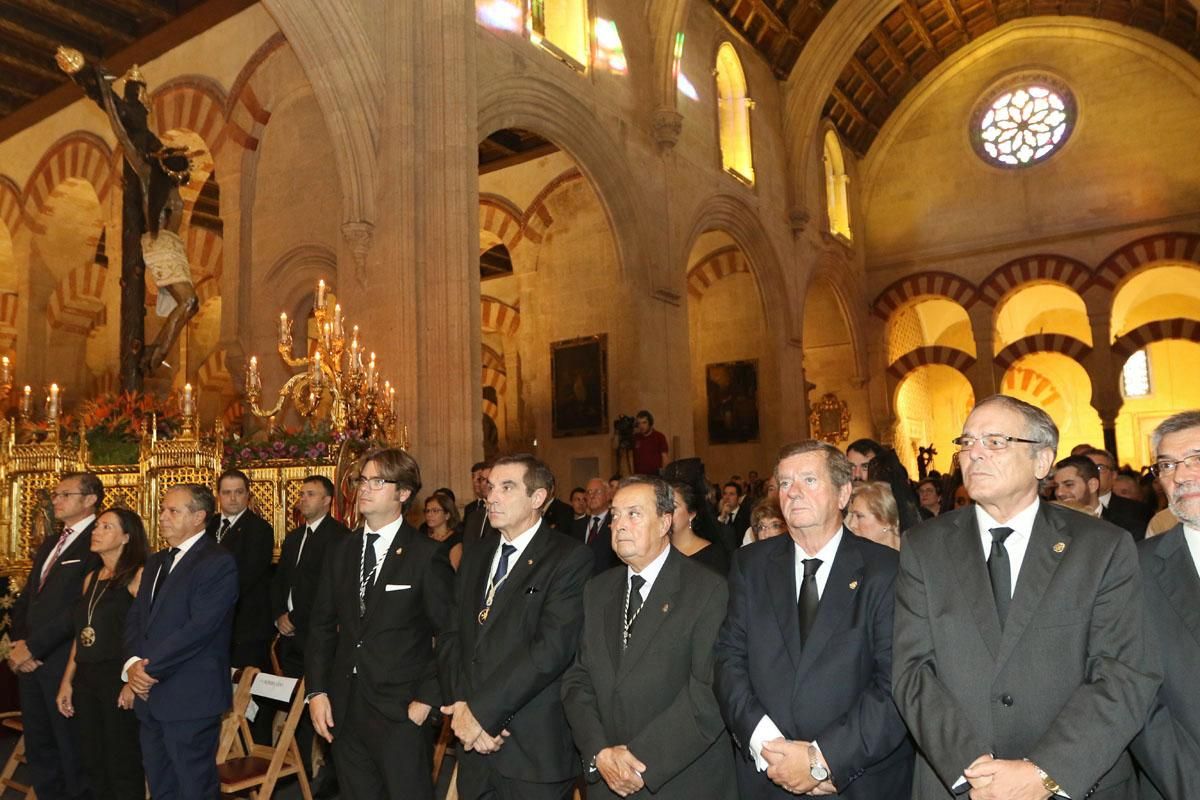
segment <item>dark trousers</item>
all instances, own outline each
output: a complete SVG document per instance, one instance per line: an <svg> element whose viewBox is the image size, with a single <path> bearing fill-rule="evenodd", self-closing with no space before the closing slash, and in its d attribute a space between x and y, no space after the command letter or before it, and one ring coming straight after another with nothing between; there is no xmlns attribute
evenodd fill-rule
<svg viewBox="0 0 1200 800"><path fill-rule="evenodd" d="M33 786L39 798L91 798L81 759L77 728L75 722L64 717L57 709L56 698L63 670L52 671L46 664L31 672L18 674L18 684L26 748L26 756Z"/></svg>
<svg viewBox="0 0 1200 800"><path fill-rule="evenodd" d="M159 721L148 716L141 719L140 740L146 774L154 800L215 800L219 795L219 781L215 760L220 730L220 717L192 720Z"/></svg>
<svg viewBox="0 0 1200 800"><path fill-rule="evenodd" d="M77 663L73 687L73 703L76 712L83 763L95 800L145 800L145 781L139 737L139 724L133 711L118 708L117 701L122 685L120 678L122 663L119 659L97 663Z"/></svg>
<svg viewBox="0 0 1200 800"><path fill-rule="evenodd" d="M333 754L338 776L340 797L346 800L433 800L432 770L432 753L425 732L406 718L397 722L381 714L364 701L352 681L346 716L334 730Z"/></svg>
<svg viewBox="0 0 1200 800"><path fill-rule="evenodd" d="M490 765L488 755L465 751L460 753L457 784L460 800L569 800L577 781L573 778L562 782L544 783L527 782L499 775Z"/></svg>

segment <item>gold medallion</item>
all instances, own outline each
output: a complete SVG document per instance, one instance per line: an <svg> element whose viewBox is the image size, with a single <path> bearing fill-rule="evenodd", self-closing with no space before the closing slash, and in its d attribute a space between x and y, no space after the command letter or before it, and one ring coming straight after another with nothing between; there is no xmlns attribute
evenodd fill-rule
<svg viewBox="0 0 1200 800"><path fill-rule="evenodd" d="M89 625L83 628L80 632L79 639L81 645L85 647L90 647L94 645L96 640L96 634L94 628Z"/></svg>
<svg viewBox="0 0 1200 800"><path fill-rule="evenodd" d="M486 607L480 611L477 618L479 624L484 624L488 618L490 607Z"/></svg>
<svg viewBox="0 0 1200 800"><path fill-rule="evenodd" d="M851 582L850 581L849 587L852 591L853 590L857 589L858 585L858 582L859 581L855 580Z"/></svg>
<svg viewBox="0 0 1200 800"><path fill-rule="evenodd" d="M1066 546L1064 542L1057 542L1053 547L1054 553L1060 553L1064 552Z"/></svg>

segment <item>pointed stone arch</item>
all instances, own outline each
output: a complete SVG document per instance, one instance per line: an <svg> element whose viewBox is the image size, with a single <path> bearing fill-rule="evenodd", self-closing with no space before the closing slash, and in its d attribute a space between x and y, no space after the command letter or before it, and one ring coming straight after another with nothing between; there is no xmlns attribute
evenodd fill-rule
<svg viewBox="0 0 1200 800"><path fill-rule="evenodd" d="M1167 232L1144 237L1123 246L1104 259L1096 270L1095 282L1110 291L1114 290L1134 273L1144 267L1157 262L1172 261L1200 264L1200 233Z"/></svg>
<svg viewBox="0 0 1200 800"><path fill-rule="evenodd" d="M1200 343L1200 321L1187 318L1172 318L1163 320L1155 320L1135 328L1119 338L1112 344L1112 353L1121 365L1135 352L1153 343L1168 340L1182 340Z"/></svg>
<svg viewBox="0 0 1200 800"><path fill-rule="evenodd" d="M61 182L73 178L82 179L91 185L100 203L100 209L105 209L114 180L113 153L108 146L100 137L85 131L77 131L66 135L52 145L38 163L27 182L23 195L25 215L31 229L38 234L46 232L37 217L45 208L51 193Z"/></svg>
<svg viewBox="0 0 1200 800"><path fill-rule="evenodd" d="M952 273L937 271L930 271L902 278L892 283L880 293L872 304L873 314L886 322L894 312L909 302L921 297L938 297L950 300L968 309L979 299L979 292L972 283Z"/></svg>
<svg viewBox="0 0 1200 800"><path fill-rule="evenodd" d="M1028 284L1035 282L1050 282L1065 285L1081 295L1092 282L1092 272L1087 265L1075 259L1054 254L1038 254L1013 259L992 272L979 286L979 299L996 309L1008 295Z"/></svg>
<svg viewBox="0 0 1200 800"><path fill-rule="evenodd" d="M1079 362L1092 352L1092 347L1075 337L1056 333L1028 335L1007 345L994 358L995 365L1003 371L1007 370L1023 357L1032 353L1043 352L1059 353Z"/></svg>
<svg viewBox="0 0 1200 800"><path fill-rule="evenodd" d="M225 116L227 120L226 133L228 139L247 150L256 151L262 135L262 129L269 122L271 114L268 105L264 105L260 92L266 93L259 71L278 53L287 47L287 39L278 32L261 45L247 62L235 80L226 99Z"/></svg>

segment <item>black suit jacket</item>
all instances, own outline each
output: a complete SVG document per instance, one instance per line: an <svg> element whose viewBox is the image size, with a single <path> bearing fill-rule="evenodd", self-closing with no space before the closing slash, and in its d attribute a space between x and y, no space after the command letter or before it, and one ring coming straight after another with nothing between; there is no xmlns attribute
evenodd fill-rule
<svg viewBox="0 0 1200 800"><path fill-rule="evenodd" d="M484 756L495 773L512 779L545 783L568 780L580 772L560 698L561 677L574 658L583 622L583 588L592 571L591 553L577 541L554 530L544 520L498 590L486 622L478 623L494 554L501 543L500 533L491 533L478 546L464 553L455 588L453 617L437 653L450 685L452 699L465 701L484 730L494 737L506 728L512 734L498 752Z"/></svg>
<svg viewBox="0 0 1200 800"><path fill-rule="evenodd" d="M984 752L1006 759L1028 758L1048 773L1073 798L1136 798L1136 786L1127 747L1142 725L1160 682L1144 629L1142 582L1133 541L1117 527L1087 515L1040 501L1005 626L1001 628L990 586L975 509L970 505L921 524L905 535L896 592L894 695L920 749L914 780L914 798L952 798L951 789L967 765Z"/></svg>
<svg viewBox="0 0 1200 800"><path fill-rule="evenodd" d="M99 565L99 557L90 552L91 535L95 524L94 519L59 556L40 591L38 587L43 567L59 540L59 536L47 537L38 548L24 588L13 605L11 613L11 640L25 640L33 657L44 663L39 669L61 674L65 668L74 634L72 612L81 595L84 576Z"/></svg>
<svg viewBox="0 0 1200 800"><path fill-rule="evenodd" d="M581 519L572 521L572 529L574 538L588 545L593 555L593 574L597 575L621 563L612 547L611 524L611 512L605 512L600 528L589 543L587 539L587 532L593 518L590 513Z"/></svg>
<svg viewBox="0 0 1200 800"><path fill-rule="evenodd" d="M1143 772L1141 790L1143 799L1190 800L1200 797L1200 692L1196 684L1196 672L1200 664L1200 577L1185 538L1182 524L1166 533L1145 541L1138 546L1146 604L1146 625L1161 657L1163 682L1144 728L1132 744L1131 749Z"/></svg>
<svg viewBox="0 0 1200 800"><path fill-rule="evenodd" d="M463 549L464 553L476 545L490 533L495 531L490 524L486 509L486 503L481 500L477 500L465 506L462 525L463 539Z"/></svg>
<svg viewBox="0 0 1200 800"><path fill-rule="evenodd" d="M238 599L234 617L233 644L269 640L275 634L271 613L271 565L274 548L274 532L270 524L248 507L223 537L220 544L234 556L238 572ZM215 537L219 529L222 516L218 513L208 522L208 532Z"/></svg>
<svg viewBox="0 0 1200 800"><path fill-rule="evenodd" d="M1142 541L1145 537L1147 526L1153 514L1152 510L1144 504L1113 494L1110 499L1109 503L1102 512L1101 518L1130 532L1136 541Z"/></svg>
<svg viewBox="0 0 1200 800"><path fill-rule="evenodd" d="M272 619L276 619L287 612L296 630L291 643L302 652L307 638L312 608L328 548L332 543L348 536L350 531L330 514L325 517L309 537L305 540L307 525L299 526L285 537L280 557L271 586ZM292 611L288 611L288 592L292 595ZM303 540L303 550L299 549Z"/></svg>
<svg viewBox="0 0 1200 800"><path fill-rule="evenodd" d="M574 512L572 506L557 498L552 498L543 516L551 527L568 536L573 533L574 519Z"/></svg>
<svg viewBox="0 0 1200 800"><path fill-rule="evenodd" d="M749 748L750 735L766 714L789 740L818 741L841 797L853 800L878 800L908 797L914 756L904 725L891 696L892 634L897 556L894 550L858 537L845 528L820 603L809 641L801 647L795 571L795 544L790 536L775 537L743 547L735 554L729 580L729 609L716 646L716 688L722 711L743 757L737 761L742 800L793 797L756 769Z"/></svg>
<svg viewBox="0 0 1200 800"><path fill-rule="evenodd" d="M628 650L622 650L623 617L627 591L625 569L612 570L589 582L586 588L584 632L576 660L564 677L562 691L564 706L581 759L587 764L604 747L623 744L648 767L642 776L647 788L632 796L676 800L703 798L734 798L736 794L731 747L713 689L713 647L726 610L728 593L724 578L671 549L635 623ZM617 797L595 772L587 795L592 800Z"/></svg>
<svg viewBox="0 0 1200 800"><path fill-rule="evenodd" d="M357 690L377 712L397 722L407 719L407 705L415 699L437 708L448 698L440 682L433 648L436 637L440 651L452 599L453 571L443 547L404 523L397 532L372 584L368 589L366 615L360 617L358 595L364 538L363 529L330 544L313 606L305 658L305 675L309 693L328 693L336 725L344 724L351 681L357 668Z"/></svg>
<svg viewBox="0 0 1200 800"><path fill-rule="evenodd" d="M147 561L137 595L127 614L124 638L125 656L150 659L145 671L158 681L151 689L148 702L137 699L134 710L140 718L151 718L161 721L194 720L220 716L231 705L230 660L230 635L238 588L237 567L231 555L206 534L180 556L160 586L158 599L152 603L152 589L161 564L166 560L167 550L153 554Z"/></svg>

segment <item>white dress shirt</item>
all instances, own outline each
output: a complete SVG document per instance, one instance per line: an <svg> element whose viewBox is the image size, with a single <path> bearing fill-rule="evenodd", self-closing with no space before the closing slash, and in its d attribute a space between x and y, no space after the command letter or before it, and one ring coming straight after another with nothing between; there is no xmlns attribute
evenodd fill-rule
<svg viewBox="0 0 1200 800"><path fill-rule="evenodd" d="M644 603L649 597L652 587L663 567L671 549L669 544L663 551L640 572L635 571L632 566L628 565L625 592L627 598L629 594L631 577L636 574L643 578L645 582L639 592Z"/></svg>
<svg viewBox="0 0 1200 800"><path fill-rule="evenodd" d="M985 561L989 557L993 542L990 528L1003 527L1011 528L1013 532L1006 538L1003 544L1010 564L1010 597L1015 595L1019 574L1028 545L1041 499L1035 497L1033 502L1006 522L1002 523L997 521L978 504L974 505L979 531L979 535Z"/></svg>
<svg viewBox="0 0 1200 800"><path fill-rule="evenodd" d="M1200 572L1200 528L1184 525L1184 534L1187 545L1191 555L1194 567Z"/></svg>
<svg viewBox="0 0 1200 800"><path fill-rule="evenodd" d="M298 565L302 556L304 548L307 542L307 538L322 524L327 515L323 515L313 522L307 522L301 540L294 564ZM294 610L293 595L293 590L289 588L287 600L287 609L289 613ZM278 622L276 626L278 629Z"/></svg>
<svg viewBox="0 0 1200 800"><path fill-rule="evenodd" d="M246 511L248 506L240 511L235 515L232 516L223 514L221 516L223 520L228 520L230 530L235 525L240 518Z"/></svg>
<svg viewBox="0 0 1200 800"><path fill-rule="evenodd" d="M372 584L377 579L380 569L400 527L404 522L404 515L383 526L377 531L371 529L364 523L363 547L360 552L360 565L363 563L361 558L365 553L368 534L379 534L373 545L376 567L371 578Z"/></svg>
<svg viewBox="0 0 1200 800"><path fill-rule="evenodd" d="M96 519L96 515L90 515L63 529L70 528L71 534L64 539L61 543L61 548L57 543L51 553L58 550L58 557L61 558L61 554L67 550L78 538L87 527ZM44 580L57 559L52 559L48 557L46 561L42 566L41 575L41 579Z"/></svg>
<svg viewBox="0 0 1200 800"><path fill-rule="evenodd" d="M798 544L793 541L796 594L797 604L802 587L804 571L803 560L810 558L816 558L822 561L815 575L818 598L822 596L831 572L833 562L843 537L844 528L839 528L832 538L815 554L810 555ZM786 738L769 716L765 714L756 726L750 738L749 747L759 772L766 771L769 765L762 753L762 744L777 738ZM812 744L819 749L817 742L813 740Z"/></svg>
<svg viewBox="0 0 1200 800"><path fill-rule="evenodd" d="M1101 495L1099 499L1102 509L1107 509L1109 505L1112 498L1112 494L1111 489L1109 492Z"/></svg>
<svg viewBox="0 0 1200 800"><path fill-rule="evenodd" d="M540 518L535 524L510 541L501 533L501 545L506 543L516 548L509 558L508 565L508 572L512 571L523 552L529 544L541 523ZM490 568L487 574L489 582L495 573L501 556L502 546L498 546L493 556Z"/></svg>

